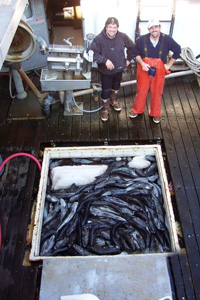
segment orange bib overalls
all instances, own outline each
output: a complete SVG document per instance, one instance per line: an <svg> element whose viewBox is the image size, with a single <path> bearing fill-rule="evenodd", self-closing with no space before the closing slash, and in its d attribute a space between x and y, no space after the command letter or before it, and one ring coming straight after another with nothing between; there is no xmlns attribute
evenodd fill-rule
<svg viewBox="0 0 200 300"><path fill-rule="evenodd" d="M154 77L150 77L148 72L147 71L143 71L141 66L138 62L137 67L137 90L132 110L135 113L140 114L144 113L146 100L149 88L150 88L150 95L151 93L150 102L150 116L154 117L160 117L161 115L161 101L164 85L165 79L165 75L171 73L165 69L164 64L160 58L152 58L146 57L142 60L151 66L156 67L156 73ZM161 54L163 53L160 50Z"/></svg>

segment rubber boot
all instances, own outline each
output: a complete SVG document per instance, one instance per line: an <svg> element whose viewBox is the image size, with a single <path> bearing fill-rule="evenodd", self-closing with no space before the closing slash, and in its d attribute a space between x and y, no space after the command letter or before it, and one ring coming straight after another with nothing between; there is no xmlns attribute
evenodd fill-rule
<svg viewBox="0 0 200 300"><path fill-rule="evenodd" d="M103 109L101 115L101 120L103 121L107 121L109 116L109 99L107 100L103 100L102 98L103 104Z"/></svg>
<svg viewBox="0 0 200 300"><path fill-rule="evenodd" d="M117 93L113 90L111 90L110 99L110 103L114 109L114 110L119 111L121 111L121 108L119 103L117 99Z"/></svg>

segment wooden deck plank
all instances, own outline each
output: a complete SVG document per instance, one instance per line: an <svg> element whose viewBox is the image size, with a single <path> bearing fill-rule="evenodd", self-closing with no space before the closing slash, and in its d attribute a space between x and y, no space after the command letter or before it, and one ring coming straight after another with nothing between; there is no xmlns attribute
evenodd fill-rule
<svg viewBox="0 0 200 300"><path fill-rule="evenodd" d="M191 192L184 188L192 184L192 179L189 167L187 165L187 158L179 129L179 125L173 118L171 119L169 118L170 129L170 135L168 135L169 139L171 134L172 141L168 141L166 136L164 136L165 144L167 150L167 154L170 155L173 150L174 156L167 157L170 165L173 163L173 167L171 171L172 175L177 204L178 206L181 224L184 229L184 239L185 241L187 254L191 269L190 270L193 282L195 286L195 290L197 290L197 294L199 293L198 288L199 275L198 264L200 258L197 252L195 256L195 248L198 248L197 241L198 237L195 237L197 230L196 224L193 223L193 216L195 219L195 209L190 205L192 201L189 201L191 194ZM175 165L177 169L177 165L179 165L182 174L176 175L174 173L175 169L174 167ZM197 201L196 196L192 192L192 195L196 200L196 207L197 211L199 210ZM160 124L163 128L164 135L165 135L167 131L164 127L165 123ZM170 151L168 151L167 144L171 145L170 146ZM180 115L181 111L178 107L178 114ZM181 155L177 155L177 162L175 161L176 157L176 153ZM174 93L174 87L172 91ZM180 179L184 181L182 183Z"/></svg>
<svg viewBox="0 0 200 300"><path fill-rule="evenodd" d="M178 208L178 216L175 217L180 218L181 225L183 229L183 234L185 242L187 245L188 250L190 253L190 248L197 249L196 244L193 240L190 240L191 229L192 225L192 221L188 206L181 175L178 167L178 163L175 149L173 144L172 137L170 130L166 130L165 131L163 127L167 125L162 122L162 126L164 134L165 147L168 161L174 190L176 198L176 204ZM187 292L191 298L191 299L195 299L193 294L193 290L191 287L192 282L191 279L191 275L192 269L189 263L187 256L192 254L186 253L185 260L180 261L180 271L182 275L182 283L184 280L184 286L187 285L191 288ZM177 288L177 295L184 294L182 287L179 287L180 282L174 270L174 281ZM173 266L175 266L172 261ZM190 247L189 242L191 245ZM170 259L171 261L171 256Z"/></svg>
<svg viewBox="0 0 200 300"><path fill-rule="evenodd" d="M56 102L56 103L52 105L51 110L51 114L50 119L49 117L47 121L48 125L48 129L47 140L50 141L60 140L59 135L60 137L60 133L58 131L59 116L60 108L60 102Z"/></svg>
<svg viewBox="0 0 200 300"><path fill-rule="evenodd" d="M6 122L6 120L10 105L10 101L9 84L9 77L6 75L0 75L1 89L1 95L0 100L1 104L0 115L0 122L1 124Z"/></svg>
<svg viewBox="0 0 200 300"><path fill-rule="evenodd" d="M199 254L197 253L194 260L194 247L198 247L199 243L198 231L199 225L199 220L196 219L196 215L198 215L199 211L199 206L198 199L196 193L193 188L193 179L191 175L191 172L187 157L187 145L183 145L189 143L190 139L189 135L187 134L188 130L187 124L184 117L184 108L181 104L180 98L174 84L170 88L171 95L174 102L176 98L176 105L174 105L174 108L178 122L170 119L170 126L172 126L172 133L175 147L183 180L183 186L185 190L188 208L183 209L183 204L187 204L185 201L180 204L179 211L182 224L183 227L187 253L188 253L188 258L190 262L192 276L194 285L198 295L199 291L198 282L200 279L199 277L200 271L198 267L197 261L199 261ZM191 217L185 216L185 209L188 209L190 211ZM180 127L181 122L184 122L184 124ZM191 219L191 223L189 225L189 219ZM190 198L194 200L191 203ZM178 196L177 199L178 202Z"/></svg>
<svg viewBox="0 0 200 300"><path fill-rule="evenodd" d="M72 127L71 136L71 140L76 142L81 140L81 120L80 116L76 116L76 115L72 117Z"/></svg>
<svg viewBox="0 0 200 300"><path fill-rule="evenodd" d="M127 124L128 134L129 140L133 140L137 141L139 140L138 125L139 124L142 117L140 115L137 117L133 119L130 118L129 115L132 110L133 103L132 96L128 96L124 99L126 99L126 103L127 117Z"/></svg>
<svg viewBox="0 0 200 300"><path fill-rule="evenodd" d="M145 109L145 110L144 114L148 130L146 128L147 133L149 131L151 132L151 138L149 135L149 139L161 139L162 137L162 132L160 126L160 124L157 124L153 122L153 118L149 115L150 111L150 91L147 96L146 104Z"/></svg>
<svg viewBox="0 0 200 300"><path fill-rule="evenodd" d="M121 111L118 115L119 136L119 140L128 140L127 122L126 105L126 100L122 95L119 99L119 102L121 107Z"/></svg>
<svg viewBox="0 0 200 300"><path fill-rule="evenodd" d="M30 268L31 270L31 265L27 266L23 265L23 262L25 254L25 250L29 250L30 250L30 244L28 249L26 242L26 235L28 227L30 220L29 218L34 199L33 197L34 193L33 194L34 180L35 176L33 176L36 171L36 164L31 162L27 172L28 173L26 185L22 187L21 204L21 210L16 241L15 254L12 267L12 281L10 282L9 297L12 299L19 298L23 288L23 284L24 280L30 281L23 277L25 276L25 268ZM17 285L18 289L15 288ZM22 171L23 173L23 168Z"/></svg>
<svg viewBox="0 0 200 300"><path fill-rule="evenodd" d="M96 142L100 141L100 122L102 122L100 118L101 110L100 110L97 112L91 113L90 116L90 123L91 121L90 128L90 140L92 141L96 141ZM97 102L95 102L91 95L91 110L93 111L99 109L101 106L102 108L102 101L100 99L100 95L99 97L99 101Z"/></svg>
<svg viewBox="0 0 200 300"><path fill-rule="evenodd" d="M200 202L200 189L199 191L200 183L200 176L199 178L200 168L198 158L196 155L196 151L195 151L193 142L190 135L190 132L195 132L196 128L196 127L193 120L191 119L189 120L182 119L178 121L180 129L183 135L183 140L184 148L186 149L186 153L188 161L192 176L192 179L194 183L194 185L190 183L190 188L195 190L196 193L198 196ZM189 127L188 121L189 121L190 125ZM188 186L185 187L188 188Z"/></svg>
<svg viewBox="0 0 200 300"><path fill-rule="evenodd" d="M14 146L17 135L18 127L19 124L18 121L11 121L10 124L9 129L7 133L7 138L6 136L4 142L5 142L4 146L7 150L9 152L13 151Z"/></svg>
<svg viewBox="0 0 200 300"><path fill-rule="evenodd" d="M90 113L86 111L91 111L91 106L90 95L86 95L82 97L83 105L83 110L85 110L85 112L83 112L83 114L81 118L81 131L80 142L81 140L86 141L90 141L90 135L91 117L91 113Z"/></svg>
<svg viewBox="0 0 200 300"><path fill-rule="evenodd" d="M152 131L151 122L148 115L146 115L146 113L142 115L137 117L138 119L139 117L140 118L140 122L139 122L139 118L138 120L138 130L139 140L149 140L148 132L151 130L152 133ZM152 137L153 139L153 134Z"/></svg>
<svg viewBox="0 0 200 300"><path fill-rule="evenodd" d="M107 137L108 140L117 141L115 140L119 141L119 126L118 119L120 113L121 115L121 112L119 112L115 111L111 105L110 104L109 111L109 133Z"/></svg>
<svg viewBox="0 0 200 300"><path fill-rule="evenodd" d="M199 132L200 106L200 98L199 87L197 83L193 82L192 83L188 82L184 82L183 84L186 96L187 96L188 101L191 108L191 115L188 115L186 119L188 126L193 145L198 161L200 161L200 149ZM197 92L195 95L195 91Z"/></svg>
<svg viewBox="0 0 200 300"><path fill-rule="evenodd" d="M173 255L168 258L170 270L171 270L172 284L173 295L174 299L186 299L186 295L185 291L183 278L181 269L178 255Z"/></svg>
<svg viewBox="0 0 200 300"><path fill-rule="evenodd" d="M2 226L3 230L2 230L4 246L3 245L2 259L1 280L4 284L5 289L3 290L0 299L6 299L12 284L15 281L12 281L13 275L12 273L14 260L17 259L17 254L15 257L15 252L16 248L18 231L23 202L23 197L24 189L26 182L26 176L23 174L28 172L27 171L30 163L25 160L27 159L21 158L14 158L11 162L9 168L12 168L12 174L15 173L15 177L11 177L14 179L11 185L7 181L9 192L1 199L6 202L4 205L3 213L4 217L2 219L3 221ZM17 294L17 290L21 286L16 285L15 289ZM10 197L6 197L9 193Z"/></svg>
<svg viewBox="0 0 200 300"><path fill-rule="evenodd" d="M191 105L193 114L195 119L195 120L200 118L199 114L200 106L200 89L198 84L197 81L193 80L190 84L191 84L191 87L192 91L190 91L190 99L191 97L191 93L192 95L192 99L194 96L194 100L193 100Z"/></svg>
<svg viewBox="0 0 200 300"><path fill-rule="evenodd" d="M31 153L38 158L43 145L49 144L53 146L58 145L105 144L103 143L114 144L160 143L165 151L169 168L169 172L175 195L172 199L176 213L176 219L180 222L183 234L184 246L183 253L174 255L169 257L170 274L174 293L174 300L185 299L200 299L200 237L199 233L200 223L200 198L199 189L200 181L199 177L200 161L200 90L194 76L184 78L171 78L166 80L162 102L162 111L163 119L160 124L154 124L148 114L149 106L148 98L144 114L134 119L129 118L135 93L135 87L128 87L130 93L121 88L121 100L122 110L119 114L111 110L109 122L100 121L100 113L88 114L82 116L63 116L63 105L59 103L55 104L50 119L36 120L5 121L9 105L9 96L3 91L4 98L0 101L5 104L0 112L0 150L4 158L9 154L20 151ZM30 245L26 245L26 232L31 210L35 173L38 178L38 169L35 163L26 158L18 158L8 162L0 182L0 214L2 223L3 243L1 254L1 266L4 272L0 271L0 280L5 283L0 287L0 299L37 299L40 279L40 264L32 263L28 266L22 265L25 250L29 249ZM85 95L85 108L94 109L101 104L93 102L90 95Z"/></svg>
<svg viewBox="0 0 200 300"><path fill-rule="evenodd" d="M106 142L104 143L108 142L109 138L109 124L110 120L109 120L106 122L104 122L100 120L100 139L103 143Z"/></svg>
<svg viewBox="0 0 200 300"><path fill-rule="evenodd" d="M195 292L195 287L194 287L191 275L191 272L188 279L188 270L189 262L187 257L184 253L183 255L179 255L179 259L182 271L183 280L184 284L184 288L186 295L186 299L194 299L198 298L198 297Z"/></svg>
<svg viewBox="0 0 200 300"><path fill-rule="evenodd" d="M184 117L184 114L180 99L180 97L177 90L176 86L176 82L174 78L173 78L169 81L168 82L168 86L170 94L172 99L173 107L175 114L176 118L180 117Z"/></svg>
<svg viewBox="0 0 200 300"><path fill-rule="evenodd" d="M185 118L190 117L192 116L192 112L190 102L191 98L190 100L190 96L188 100L187 95L185 89L182 88L184 84L184 80L182 78L178 78L176 81L176 88L179 95L180 101ZM187 89L190 87L187 85L186 89Z"/></svg>
<svg viewBox="0 0 200 300"><path fill-rule="evenodd" d="M65 141L71 141L72 133L72 126L73 122L72 124L73 117L71 116L62 116L62 126L61 124L62 128L61 133L63 143Z"/></svg>
<svg viewBox="0 0 200 300"><path fill-rule="evenodd" d="M37 266L33 266L29 267L24 267L24 277L23 284L20 296L20 299L26 300L27 299L31 300L35 300L39 299L39 294L38 296L39 291L39 287L37 286L38 276L38 271L39 267ZM12 298L15 299L17 298Z"/></svg>
<svg viewBox="0 0 200 300"><path fill-rule="evenodd" d="M26 135L27 123L29 121L25 120L19 120L18 122L17 120L18 126L18 128L16 136L16 141L14 146L15 148L16 153L17 151L21 151L24 141L25 135Z"/></svg>
<svg viewBox="0 0 200 300"><path fill-rule="evenodd" d="M192 217L195 221L194 227L197 234L200 223L200 219L196 217L200 212L200 208L196 192L194 189L193 180L194 180L191 172L190 165L188 161L188 157L189 155L190 159L194 161L194 165L192 167L193 172L195 172L195 166L197 166L197 170L195 174L197 175L199 173L199 169L197 161L195 158L194 152L192 150L192 146L190 142L190 137L188 133L187 135L187 125L185 121L185 119L180 119L179 117L178 122L173 121L175 120L170 120L170 124L172 125L173 129L172 133L176 151L176 152L181 154L178 157L179 164L181 171L185 189L185 192L188 198L188 200L191 196L193 200L191 205L191 201L188 202L188 204ZM200 240L198 236L197 235L198 245L200 241ZM185 123L181 125L181 129L180 129L179 128L181 123ZM183 134L184 138L183 140L182 136ZM199 186L198 182L196 186ZM197 181L199 181L197 176ZM189 149L189 151L186 150Z"/></svg>
<svg viewBox="0 0 200 300"><path fill-rule="evenodd" d="M26 152L30 154L35 155L34 151L32 154L32 145L35 139L35 136L37 129L39 123L35 120L28 120L26 130L25 136L23 142L23 146L21 150L22 152Z"/></svg>
<svg viewBox="0 0 200 300"><path fill-rule="evenodd" d="M153 124L152 119L149 115L149 94L146 101L145 110L143 114L139 114L135 119L131 119L133 126L137 128L137 134L139 136L135 139L142 140L150 140L155 138L156 139L161 137L161 133L159 129L159 126L153 127L155 124ZM133 94L129 99L130 103L129 104L129 109L128 114L132 111L132 107L134 102L135 93L133 93ZM154 135L153 132L152 128L153 129L154 127Z"/></svg>
<svg viewBox="0 0 200 300"><path fill-rule="evenodd" d="M178 141L177 136L173 135L177 131L178 125L176 121L174 106L172 102L174 98L169 97L171 91L168 92L168 87L170 89L171 85L169 84L164 93L164 102L168 116L173 115L164 121L166 122L161 122L161 125L163 133L163 137L165 144L166 151L173 181L173 185L176 197L176 202L178 206L179 217L181 222L182 228L185 228L183 233L185 238L186 243L186 247L190 252L190 245L187 244L191 242L191 247L196 247L196 243L192 241L187 241L190 236L192 225L192 219L190 214L186 195L184 190L184 186L179 168L178 158L182 155L183 148L180 147L180 151L179 152L176 150L176 146ZM185 278L185 285L187 282L189 286L191 282L190 278L190 270L184 267L184 264L182 264L181 267L183 275ZM169 102L172 105L168 106ZM165 97L167 91L167 97ZM167 111L168 108L171 111ZM180 154L178 157L178 153ZM191 298L193 297L191 294Z"/></svg>
<svg viewBox="0 0 200 300"><path fill-rule="evenodd" d="M47 120L40 120L37 122L37 126L35 130L35 134L33 143L31 145L31 150L32 154L39 158L39 151L41 148L41 152L43 150L41 144L45 143L47 139L47 131L48 125L46 121Z"/></svg>
<svg viewBox="0 0 200 300"><path fill-rule="evenodd" d="M165 117L170 116L168 117L172 117L171 118L176 116L175 112L172 98L170 92L169 87L171 86L172 82L170 79L166 79L168 80L165 80L165 86L163 91L162 102L163 103L162 110L162 115Z"/></svg>
<svg viewBox="0 0 200 300"><path fill-rule="evenodd" d="M10 122L6 121L8 122L3 122L3 120L0 120L0 146L2 153L4 150L4 148L6 152L8 152L7 150L8 148L6 147L7 143L7 138L10 128Z"/></svg>

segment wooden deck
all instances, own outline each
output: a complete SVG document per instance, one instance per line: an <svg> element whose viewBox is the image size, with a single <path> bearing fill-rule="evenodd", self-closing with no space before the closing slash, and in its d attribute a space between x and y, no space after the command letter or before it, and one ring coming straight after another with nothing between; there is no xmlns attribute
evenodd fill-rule
<svg viewBox="0 0 200 300"><path fill-rule="evenodd" d="M81 116L63 116L63 106L59 101L52 106L51 117L47 119L43 118L33 119L28 118L9 120L9 108L12 103L9 93L8 76L0 76L0 153L4 159L13 153L24 152L29 153L42 160L42 151L46 145L51 146L69 146L100 145L149 144L158 143L162 145L163 153L166 163L168 175L171 179L173 188L172 195L176 217L181 226L183 236L180 240L182 254L176 254L168 258L174 299L178 300L189 299L200 299L200 89L194 76L167 79L163 95L162 110L163 117L160 124L154 124L148 114L149 100L147 104L145 113L133 120L128 116L131 109L135 92L135 86L120 90L122 110L120 114L111 110L109 121L103 124L99 117L99 113L85 113ZM6 165L4 173L0 180L0 217L2 228L2 240L0 278L0 300L20 299L24 300L38 299L42 262L30 263L27 258L30 248L30 238L28 234L28 227L31 222L31 211L36 198L39 179L39 171L36 164L27 157L20 157L10 160ZM84 109L89 110L97 108L99 104L93 101L91 95L83 96Z"/></svg>

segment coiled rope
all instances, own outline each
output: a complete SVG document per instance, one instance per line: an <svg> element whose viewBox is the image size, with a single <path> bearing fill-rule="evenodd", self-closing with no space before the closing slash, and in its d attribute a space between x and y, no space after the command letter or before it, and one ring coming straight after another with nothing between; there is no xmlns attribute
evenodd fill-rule
<svg viewBox="0 0 200 300"><path fill-rule="evenodd" d="M193 72L199 77L200 77L200 62L194 55L192 50L188 47L184 48L182 48L182 52L181 52L180 56L186 63Z"/></svg>

